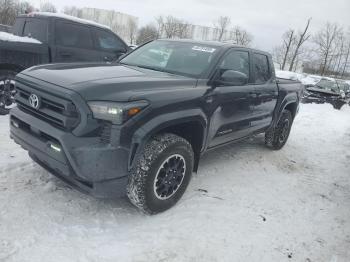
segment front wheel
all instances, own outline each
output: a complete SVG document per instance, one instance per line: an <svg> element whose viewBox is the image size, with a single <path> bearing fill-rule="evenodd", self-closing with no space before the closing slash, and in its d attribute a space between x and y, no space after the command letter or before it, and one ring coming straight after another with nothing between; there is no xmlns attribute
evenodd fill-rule
<svg viewBox="0 0 350 262"><path fill-rule="evenodd" d="M293 120L293 118L291 112L287 110L283 110L282 114L276 126L272 129L266 132L265 137L265 142L266 146L275 150L279 150L280 149L284 146L288 139L290 132Z"/></svg>
<svg viewBox="0 0 350 262"><path fill-rule="evenodd" d="M16 92L15 89L15 83L14 78L16 73L12 71L4 70L0 70L0 115L5 115L9 113L9 111L14 104L14 96Z"/></svg>
<svg viewBox="0 0 350 262"><path fill-rule="evenodd" d="M127 193L130 200L133 204L144 212L150 214L158 213L166 210L173 206L182 196L186 189L192 175L194 154L191 146L188 141L183 138L173 134L163 134L154 136L146 145L142 153L129 174Z"/></svg>

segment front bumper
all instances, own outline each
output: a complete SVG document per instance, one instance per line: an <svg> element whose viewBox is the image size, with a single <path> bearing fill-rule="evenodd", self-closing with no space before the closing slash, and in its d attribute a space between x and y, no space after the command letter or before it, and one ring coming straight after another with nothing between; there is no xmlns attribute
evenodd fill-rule
<svg viewBox="0 0 350 262"><path fill-rule="evenodd" d="M10 134L11 138L29 152L29 154L35 161L54 175L60 178L76 188L84 192L99 198L112 198L122 196L126 194L128 162L129 150L119 146L117 142L109 143L102 142L100 137L79 137L54 127L47 123L23 111L16 107L10 111ZM113 130L114 137L118 134L118 130Z"/></svg>
<svg viewBox="0 0 350 262"><path fill-rule="evenodd" d="M304 95L301 102L306 104L308 103L312 103L321 104L328 103L334 106L339 105L344 105L349 103L350 101L350 99L346 98L334 97L329 96L325 96L317 95L319 96L313 95Z"/></svg>

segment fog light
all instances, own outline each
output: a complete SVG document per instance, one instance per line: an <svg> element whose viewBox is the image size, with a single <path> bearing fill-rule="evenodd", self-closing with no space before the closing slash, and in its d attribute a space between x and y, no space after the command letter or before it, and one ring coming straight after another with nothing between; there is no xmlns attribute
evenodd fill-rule
<svg viewBox="0 0 350 262"><path fill-rule="evenodd" d="M61 149L58 145L50 144L50 148L57 152L61 152Z"/></svg>

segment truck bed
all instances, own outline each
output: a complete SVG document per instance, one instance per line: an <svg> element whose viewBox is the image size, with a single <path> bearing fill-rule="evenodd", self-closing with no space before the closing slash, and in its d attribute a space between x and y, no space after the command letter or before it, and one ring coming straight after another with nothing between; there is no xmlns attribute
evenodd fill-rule
<svg viewBox="0 0 350 262"><path fill-rule="evenodd" d="M35 65L48 63L50 62L48 45L44 44L37 44L22 42L16 42L6 41L0 40L0 59L1 63L6 64L11 64L18 65L24 69Z"/></svg>

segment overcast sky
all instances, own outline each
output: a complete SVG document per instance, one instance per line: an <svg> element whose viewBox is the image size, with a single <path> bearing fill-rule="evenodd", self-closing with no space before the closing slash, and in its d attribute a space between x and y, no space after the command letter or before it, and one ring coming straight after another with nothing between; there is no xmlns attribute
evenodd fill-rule
<svg viewBox="0 0 350 262"><path fill-rule="evenodd" d="M64 6L91 7L106 9L111 9L139 17L139 25L143 25L154 21L154 17L160 15L172 15L198 25L212 26L216 18L220 16L230 16L232 25L238 25L249 31L254 37L253 45L264 50L271 51L272 47L278 45L282 34L289 28L303 28L308 17L312 17L311 27L310 29L314 32L318 30L328 21L337 23L347 29L350 27L350 0L239 0L129 0L77 0L73 1L69 0L50 0L60 11ZM40 0L30 0L36 7L40 7Z"/></svg>

